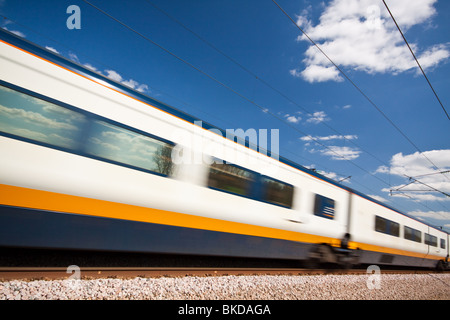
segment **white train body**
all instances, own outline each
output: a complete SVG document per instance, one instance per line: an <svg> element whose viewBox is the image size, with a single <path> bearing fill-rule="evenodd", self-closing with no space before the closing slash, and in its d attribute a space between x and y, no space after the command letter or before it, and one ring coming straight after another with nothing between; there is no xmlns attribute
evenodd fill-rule
<svg viewBox="0 0 450 320"><path fill-rule="evenodd" d="M0 247L60 248L151 252L293 259L325 258L327 251L316 249L326 247L332 256L356 258L353 262L418 266L446 265L448 257L448 234L383 205L372 199L284 159L277 160L223 137L219 129L209 130L194 124L195 119L4 31L0 31L0 120L0 213ZM175 148L182 160L170 166L170 172L154 172L155 154L166 148ZM252 191L246 194L233 183L236 175L238 185L248 178ZM34 132L31 127L13 128L13 124L30 125L45 126L49 131ZM233 165L213 168L209 164L215 159L226 161ZM421 233L421 241L409 239L411 229ZM13 103L30 100L27 108ZM47 111L55 112L53 120L45 116ZM268 186L279 191L269 195ZM42 111L27 109L39 105ZM68 132L68 136L60 137L60 132ZM119 150L129 150L122 156Z"/></svg>

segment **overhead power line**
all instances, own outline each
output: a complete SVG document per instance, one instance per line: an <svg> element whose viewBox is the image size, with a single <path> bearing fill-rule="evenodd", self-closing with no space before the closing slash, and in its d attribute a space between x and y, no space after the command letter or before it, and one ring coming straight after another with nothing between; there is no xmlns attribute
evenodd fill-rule
<svg viewBox="0 0 450 320"><path fill-rule="evenodd" d="M259 76L254 73L233 58L228 55L211 43L191 29L162 9L153 3L149 0L146 0L147 3L159 11L171 20L190 33L214 50L239 67L247 73L284 98L298 107L312 117L312 114L304 107L300 105L278 89L273 86ZM345 136L329 125L323 122L321 123L331 130L340 135L347 141L355 146L359 149L366 153L381 163L388 166L384 161L380 159L372 153L364 149L350 139L347 139ZM337 182L341 182L350 178L352 176L349 176ZM403 175L407 178L411 178L408 175Z"/></svg>
<svg viewBox="0 0 450 320"><path fill-rule="evenodd" d="M436 192L440 193L446 196L446 197L450 197L450 194L447 193L443 191L437 189L429 185L411 177L410 178L411 182L395 189L391 189L390 192L398 192L402 189L414 183L418 183L425 186L429 188L428 190L424 189L415 190L409 189L404 189L405 192L429 192L432 190Z"/></svg>
<svg viewBox="0 0 450 320"><path fill-rule="evenodd" d="M276 88L259 76L228 55L224 52L192 30L185 25L177 19L172 16L157 6L149 0L145 1L166 16L171 20L180 26L184 29L192 34L211 48L220 54L243 70L251 76L275 92L288 101L296 106L308 115L308 116L313 117L312 113L304 107L292 99L280 90ZM320 123L337 134L343 137L343 139L353 145L384 165L388 165L385 162L372 153L366 150L359 145L331 126L324 122Z"/></svg>
<svg viewBox="0 0 450 320"><path fill-rule="evenodd" d="M427 176L439 174L445 174L450 173L450 170L447 170L443 171L433 173L418 175L410 178L414 178Z"/></svg>
<svg viewBox="0 0 450 320"><path fill-rule="evenodd" d="M265 108L237 91L231 87L227 85L195 66L190 63L152 40L143 34L137 31L123 22L114 17L86 0L82 0L86 3L103 14L144 39L167 53L215 82L252 104L257 107L265 113L270 115L296 131L308 137L331 152L344 160L348 161L356 167L383 183L390 186L390 184L376 176L372 173L357 164L351 160L340 154L331 148L323 144L317 139L310 135L302 131L275 114L269 111ZM407 198L412 198L406 194L404 194Z"/></svg>
<svg viewBox="0 0 450 320"><path fill-rule="evenodd" d="M422 73L433 92L441 107L449 120L450 120L450 116L449 115L438 96L435 90L429 80L418 60L415 55L404 35L396 21L391 11L385 1L386 0L383 0L383 2L392 19L395 24L408 48L415 60Z"/></svg>
<svg viewBox="0 0 450 320"><path fill-rule="evenodd" d="M433 167L434 170L438 171L440 170L423 152L394 122L381 110L373 100L369 98L355 82L351 80L351 78L330 58L312 38L302 29L284 9L274 0L272 1L284 14L305 36L327 59L360 93L389 123L419 152ZM450 181L450 178L446 177L449 181Z"/></svg>
<svg viewBox="0 0 450 320"><path fill-rule="evenodd" d="M245 96L229 86L202 70L165 48L161 45L155 42L148 37L129 26L86 0L82 0L86 3L92 7L129 30L146 40L180 61L222 86L258 108L265 113L266 113L303 135L308 137L312 140L326 149L331 153L346 161L350 162L353 165L362 171L372 176L384 184L390 186L390 184L375 175L362 167L350 159L335 150L324 144L314 137L304 132L290 123L286 121L281 117L271 112L251 99Z"/></svg>

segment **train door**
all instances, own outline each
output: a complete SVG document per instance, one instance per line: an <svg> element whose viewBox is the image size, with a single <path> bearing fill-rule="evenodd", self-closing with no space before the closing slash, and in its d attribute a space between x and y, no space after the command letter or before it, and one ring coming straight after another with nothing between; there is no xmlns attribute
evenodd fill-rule
<svg viewBox="0 0 450 320"><path fill-rule="evenodd" d="M427 246L427 255L438 255L441 253L440 242L439 238L436 236L432 229L428 226L428 231L429 232L425 233L425 237L424 241Z"/></svg>
<svg viewBox="0 0 450 320"><path fill-rule="evenodd" d="M450 238L450 234L447 234L446 245L445 243L447 252L446 258L446 262L450 261L449 260L450 252L450 246L449 242Z"/></svg>

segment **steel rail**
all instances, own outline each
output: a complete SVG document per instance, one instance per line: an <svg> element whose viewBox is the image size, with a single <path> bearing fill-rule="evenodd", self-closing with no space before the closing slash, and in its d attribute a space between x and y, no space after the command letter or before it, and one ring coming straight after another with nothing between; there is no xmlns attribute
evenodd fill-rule
<svg viewBox="0 0 450 320"><path fill-rule="evenodd" d="M21 279L32 280L80 279L85 280L101 278L117 278L122 279L140 277L147 278L164 277L205 276L247 275L289 275L293 276L324 275L330 274L337 275L360 275L369 274L366 269L351 269L347 270L337 269L313 269L291 268L226 268L192 267L187 268L173 267L80 267L77 273L71 271L75 270L61 267L0 267L0 281L17 280ZM381 268L381 274L425 274L433 272L429 269L385 269Z"/></svg>

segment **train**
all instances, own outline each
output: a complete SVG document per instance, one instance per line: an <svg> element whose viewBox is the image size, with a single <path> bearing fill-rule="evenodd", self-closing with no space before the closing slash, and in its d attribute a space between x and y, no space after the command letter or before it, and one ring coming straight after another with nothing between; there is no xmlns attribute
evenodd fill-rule
<svg viewBox="0 0 450 320"><path fill-rule="evenodd" d="M225 131L109 78L93 70L4 30L0 31L0 248L20 248L104 251L206 256L296 260L316 264L329 263L349 267L360 264L420 267L447 269L449 256L449 234L290 160L253 147L251 143L226 136Z"/></svg>

